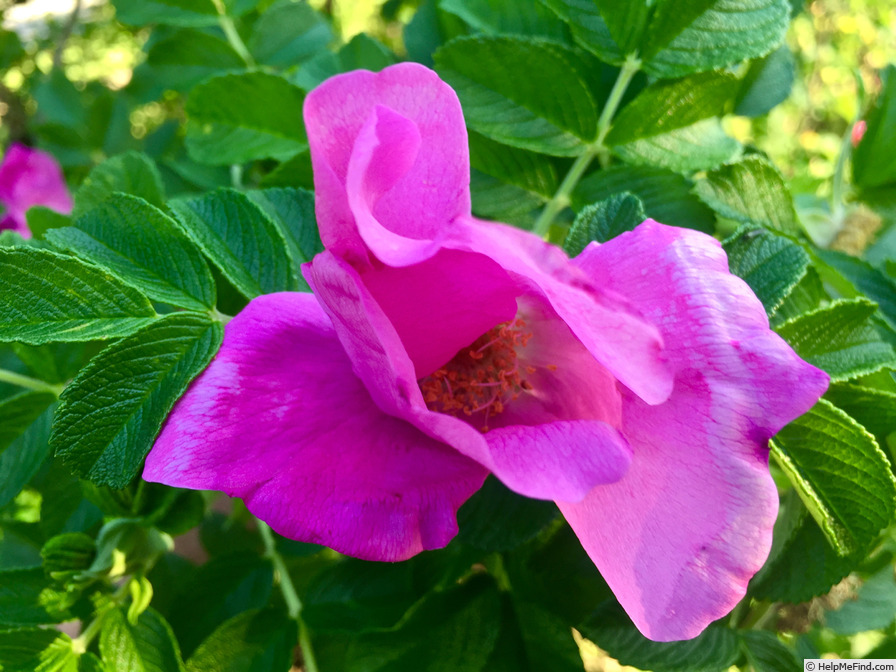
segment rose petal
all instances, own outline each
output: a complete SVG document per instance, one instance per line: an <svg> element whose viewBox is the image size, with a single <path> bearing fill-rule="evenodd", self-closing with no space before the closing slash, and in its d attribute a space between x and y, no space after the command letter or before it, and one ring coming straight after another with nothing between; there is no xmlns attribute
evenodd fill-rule
<svg viewBox="0 0 896 672"><path fill-rule="evenodd" d="M285 293L258 297L227 325L224 343L216 358L176 405L146 461L144 479L181 487L221 490L244 499L250 511L287 537L323 544L358 558L393 561L407 558L423 550L442 547L457 533L456 509L481 486L487 473L482 467L401 420L382 413L354 373L329 321L312 295Z"/></svg>
<svg viewBox="0 0 896 672"><path fill-rule="evenodd" d="M70 213L73 205L64 180L61 169L55 159L47 153L14 143L8 149L0 166L0 201L6 208L5 216L0 224L0 229L11 229L17 231L26 237L30 237L30 231L27 226L26 211L33 206L43 206L65 214Z"/></svg>

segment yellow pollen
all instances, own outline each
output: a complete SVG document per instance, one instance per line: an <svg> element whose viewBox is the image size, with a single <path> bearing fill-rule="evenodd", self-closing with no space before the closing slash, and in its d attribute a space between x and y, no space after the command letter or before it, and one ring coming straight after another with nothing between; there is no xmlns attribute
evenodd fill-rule
<svg viewBox="0 0 896 672"><path fill-rule="evenodd" d="M535 368L530 366L520 366L517 361L517 349L526 347L533 333L524 331L526 325L522 319L500 324L488 331L468 347L461 350L444 366L418 381L425 401L430 410L456 416L471 416L484 413L484 423L481 428L482 433L489 431L488 421L490 417L502 413L508 402L518 398L521 392L533 390L532 385L522 377L535 372Z"/></svg>

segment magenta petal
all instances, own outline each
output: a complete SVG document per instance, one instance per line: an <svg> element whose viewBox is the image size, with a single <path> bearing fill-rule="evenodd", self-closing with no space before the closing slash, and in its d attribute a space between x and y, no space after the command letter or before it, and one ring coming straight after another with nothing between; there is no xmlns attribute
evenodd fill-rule
<svg viewBox="0 0 896 672"><path fill-rule="evenodd" d="M331 78L309 94L305 102L304 114L314 168L317 216L324 244L330 251L357 264L365 260L367 251L349 206L347 187L350 160L356 149L356 141L366 124L376 124L374 139L369 131L358 152L380 152L359 162L380 166L389 166L389 152L397 151L400 158L388 170L391 179L400 178L386 190L379 189L376 201L367 206L380 226L400 237L431 240L444 234L455 218L470 211L467 136L460 105L453 90L429 69L415 63L401 63L378 72L356 71ZM393 124L395 117L403 117L416 127L422 151L417 155L413 135ZM376 150L376 145L397 139L399 146ZM383 118L385 125L370 121L373 115ZM410 155L415 153L413 164L407 166ZM366 178L373 184L378 180L372 175Z"/></svg>
<svg viewBox="0 0 896 672"><path fill-rule="evenodd" d="M322 544L359 558L394 561L407 558L423 550L442 547L457 533L456 510L484 482L485 469L403 421L382 413L354 373L327 317L312 295L284 293L258 297L228 324L220 353L174 408L145 463L144 479L180 487L221 490L244 499L250 510L284 536Z"/></svg>
<svg viewBox="0 0 896 672"><path fill-rule="evenodd" d="M744 596L748 582L764 562L769 551L778 502L776 489L768 470L768 439L784 424L808 410L827 388L827 375L801 360L769 327L762 306L743 281L729 274L726 259L717 241L704 234L649 222L603 245L590 245L576 261L596 282L624 295L662 328L671 368L677 373L672 397L660 406L649 406L629 392L624 395L622 429L635 454L629 471L621 481L594 489L582 503L559 506L631 618L646 636L660 641L695 637L709 622L726 614Z"/></svg>
<svg viewBox="0 0 896 672"><path fill-rule="evenodd" d="M26 237L30 237L30 232L27 226L26 211L33 206L43 206L65 214L71 212L73 204L65 183L60 166L52 156L39 150L32 149L20 144L14 143L8 149L0 166L0 201L6 209L5 216L0 224L0 229L11 229L17 231Z"/></svg>

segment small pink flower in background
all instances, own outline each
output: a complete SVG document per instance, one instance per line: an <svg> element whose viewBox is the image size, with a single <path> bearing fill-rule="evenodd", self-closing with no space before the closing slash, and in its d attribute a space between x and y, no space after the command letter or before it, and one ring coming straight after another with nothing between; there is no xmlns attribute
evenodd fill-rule
<svg viewBox="0 0 896 672"><path fill-rule="evenodd" d="M867 122L864 120L859 120L853 125L851 133L851 143L854 148L860 143L867 129Z"/></svg>
<svg viewBox="0 0 896 672"><path fill-rule="evenodd" d="M0 216L0 230L12 229L28 239L32 236L27 224L26 211L33 206L43 206L64 214L70 213L73 205L64 180L60 166L52 156L44 152L14 142L8 149L0 165L0 204L5 210Z"/></svg>
<svg viewBox="0 0 896 672"><path fill-rule="evenodd" d="M305 115L314 166L318 222L326 249L304 268L314 294L283 293L258 297L227 325L221 352L175 407L147 459L144 478L181 487L221 490L243 498L251 511L281 534L366 559L395 561L447 544L457 532L456 511L491 472L521 495L555 500L621 603L644 634L656 640L688 639L734 607L768 554L779 499L768 469L768 439L788 422L808 410L828 387L827 375L803 361L770 329L763 307L744 282L730 274L720 243L706 235L649 221L604 245L592 244L574 260L528 232L471 217L466 129L455 93L431 71L410 62L375 73L356 71L328 80L306 98Z"/></svg>

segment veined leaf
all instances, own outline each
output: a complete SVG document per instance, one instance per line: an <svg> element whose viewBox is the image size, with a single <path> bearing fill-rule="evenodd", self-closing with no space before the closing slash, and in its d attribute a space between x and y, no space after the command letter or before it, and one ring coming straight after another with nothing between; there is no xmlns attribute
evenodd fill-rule
<svg viewBox="0 0 896 672"><path fill-rule="evenodd" d="M507 11L507 5L501 0L441 0L438 4L440 10L453 14L461 19L475 30L487 34L514 34L543 37L564 42L569 40L569 34L564 23L553 12L540 2L526 2L514 4L513 11Z"/></svg>
<svg viewBox="0 0 896 672"><path fill-rule="evenodd" d="M197 30L187 30L177 32L154 43L147 54L147 63L151 68L159 82L167 88L183 91L188 90L209 77L222 75L232 71L240 71L245 68L245 63L227 42L216 36Z"/></svg>
<svg viewBox="0 0 896 672"><path fill-rule="evenodd" d="M470 131L469 138L471 167L484 173L543 197L550 197L557 191L560 181L555 165L547 156L496 142L474 131Z"/></svg>
<svg viewBox="0 0 896 672"><path fill-rule="evenodd" d="M736 156L741 148L741 144L726 134L718 118L704 119L684 128L678 128L662 134L636 140L613 147L613 152L629 164L653 166L657 166L678 172L687 173L714 168Z"/></svg>
<svg viewBox="0 0 896 672"><path fill-rule="evenodd" d="M610 29L601 13L595 0L541 0L549 7L562 19L567 22L577 43L594 54L603 61L619 66L624 60L626 54L612 36Z"/></svg>
<svg viewBox="0 0 896 672"><path fill-rule="evenodd" d="M0 401L0 454L37 419L56 399L55 395L49 392L27 391L20 394Z"/></svg>
<svg viewBox="0 0 896 672"><path fill-rule="evenodd" d="M288 670L292 662L292 653L296 639L296 623L284 613L273 609L259 610L252 609L238 614L218 627L197 649L187 662L187 672L269 672L273 670Z"/></svg>
<svg viewBox="0 0 896 672"><path fill-rule="evenodd" d="M123 23L135 26L142 26L152 23L159 23L183 26L203 26L216 24L218 15L212 0L113 0L116 8L116 18Z"/></svg>
<svg viewBox="0 0 896 672"><path fill-rule="evenodd" d="M835 383L826 393L825 398L839 408L847 413L880 441L896 430L896 393L855 383Z"/></svg>
<svg viewBox="0 0 896 672"><path fill-rule="evenodd" d="M333 33L328 24L309 4L281 0L270 7L261 15L254 25L248 43L248 48L258 62L273 66L288 67L306 60L325 49L334 38Z"/></svg>
<svg viewBox="0 0 896 672"><path fill-rule="evenodd" d="M565 251L571 256L577 256L591 241L605 242L626 231L631 231L647 218L641 200L626 191L609 198L587 206L580 211L569 231L564 246Z"/></svg>
<svg viewBox="0 0 896 672"><path fill-rule="evenodd" d="M53 629L24 628L15 630L0 631L0 668L5 672L78 672L78 656L74 650L69 636Z"/></svg>
<svg viewBox="0 0 896 672"><path fill-rule="evenodd" d="M13 500L38 471L46 459L49 453L48 441L54 412L56 405L52 404L26 428L24 432L15 438L0 455L0 473L3 477L0 481L0 508Z"/></svg>
<svg viewBox="0 0 896 672"><path fill-rule="evenodd" d="M755 630L742 630L740 634L748 660L755 672L802 672L803 664L794 651L780 640L774 632Z"/></svg>
<svg viewBox="0 0 896 672"><path fill-rule="evenodd" d="M796 74L796 65L794 57L788 46L785 44L768 55L753 62L741 82L734 114L755 117L762 116L789 97Z"/></svg>
<svg viewBox="0 0 896 672"><path fill-rule="evenodd" d="M183 672L184 666L180 656L179 647L167 622L153 608L141 613L136 624L130 623L123 607L116 607L104 619L99 643L100 651L109 672Z"/></svg>
<svg viewBox="0 0 896 672"><path fill-rule="evenodd" d="M128 152L110 158L93 168L75 194L72 217L76 219L111 197L114 192L123 192L140 198L157 207L163 207L165 200L161 178L155 163L147 155L137 152Z"/></svg>

